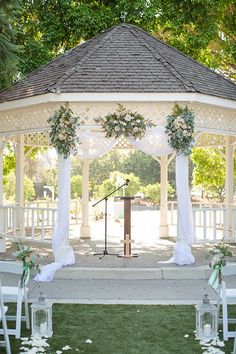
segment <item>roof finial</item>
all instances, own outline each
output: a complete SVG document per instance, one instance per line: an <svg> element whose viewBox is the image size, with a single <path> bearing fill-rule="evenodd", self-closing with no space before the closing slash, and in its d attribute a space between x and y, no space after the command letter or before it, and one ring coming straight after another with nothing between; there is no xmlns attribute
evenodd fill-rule
<svg viewBox="0 0 236 354"><path fill-rule="evenodd" d="M126 17L128 13L124 11L123 10L120 14L120 17L124 24L125 21L126 23Z"/></svg>

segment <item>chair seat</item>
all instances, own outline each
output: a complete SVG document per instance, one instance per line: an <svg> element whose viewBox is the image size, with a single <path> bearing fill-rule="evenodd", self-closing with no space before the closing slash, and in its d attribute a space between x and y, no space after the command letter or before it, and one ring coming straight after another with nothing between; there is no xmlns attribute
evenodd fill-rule
<svg viewBox="0 0 236 354"><path fill-rule="evenodd" d="M227 289L226 290L227 303L229 304L236 304L236 289L234 288L229 289L231 288ZM221 292L220 298L222 299L222 294Z"/></svg>
<svg viewBox="0 0 236 354"><path fill-rule="evenodd" d="M2 286L2 294L5 302L6 301L16 300L18 296L18 287L10 286ZM22 297L24 297L24 292L22 288ZM26 288L26 292L28 292L28 288Z"/></svg>

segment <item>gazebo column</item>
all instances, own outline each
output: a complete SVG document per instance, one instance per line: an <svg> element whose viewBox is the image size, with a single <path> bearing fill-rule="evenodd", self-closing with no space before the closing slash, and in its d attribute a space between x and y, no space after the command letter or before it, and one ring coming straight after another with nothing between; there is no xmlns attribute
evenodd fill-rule
<svg viewBox="0 0 236 354"><path fill-rule="evenodd" d="M168 207L168 156L166 155L167 156L162 156L160 160L161 172L161 181L160 206L160 220L159 233L159 237L161 238L169 236L169 229L167 221Z"/></svg>
<svg viewBox="0 0 236 354"><path fill-rule="evenodd" d="M0 138L0 204L2 207L3 203L3 153L5 145L5 142L3 138ZM4 210L0 208L0 252L5 252L6 250L6 242L5 238L1 238L3 236L4 230Z"/></svg>
<svg viewBox="0 0 236 354"><path fill-rule="evenodd" d="M226 136L225 141L225 147L226 145L225 154L226 169L225 186L225 206L227 210L226 215L226 225L227 235L226 235L229 239L232 238L232 208L234 189L234 148L232 144L233 140L234 139L230 136Z"/></svg>
<svg viewBox="0 0 236 354"><path fill-rule="evenodd" d="M16 205L23 208L24 204L24 136L23 134L18 136L18 138L16 148ZM24 214L22 209L19 209L17 213L17 227L21 230L23 227L23 218Z"/></svg>
<svg viewBox="0 0 236 354"><path fill-rule="evenodd" d="M90 238L90 234L89 215L89 160L84 160L82 164L82 221L80 231L80 237L83 238Z"/></svg>

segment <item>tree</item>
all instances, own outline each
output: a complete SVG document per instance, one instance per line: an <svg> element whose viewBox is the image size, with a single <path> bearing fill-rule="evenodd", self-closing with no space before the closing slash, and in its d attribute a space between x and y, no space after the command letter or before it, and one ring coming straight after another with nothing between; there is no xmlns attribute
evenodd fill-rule
<svg viewBox="0 0 236 354"><path fill-rule="evenodd" d="M20 15L20 8L18 0L1 0L0 5L0 89L2 89L8 85L15 80L18 72L19 57L22 52L23 47L17 44L16 43L17 32L16 23L17 19Z"/></svg>
<svg viewBox="0 0 236 354"><path fill-rule="evenodd" d="M225 187L225 159L221 156L220 151L215 148L195 148L192 153L191 158L195 165L193 172L193 185L201 187L203 191L207 193L209 196L218 197L222 202L224 197Z"/></svg>
<svg viewBox="0 0 236 354"><path fill-rule="evenodd" d="M134 175L139 177L140 178L140 182L145 185L154 183L158 181L160 181L160 165L158 161L156 160L151 156L136 150L132 150L126 155L124 160L120 168L120 171L124 173L134 173Z"/></svg>
<svg viewBox="0 0 236 354"><path fill-rule="evenodd" d="M154 184L150 184L142 188L142 192L144 193L145 197L148 197L151 201L153 204L158 205L160 204L161 192L161 187L160 183L156 183ZM175 192L172 186L168 185L168 197L171 198L174 196L174 192Z"/></svg>
<svg viewBox="0 0 236 354"><path fill-rule="evenodd" d="M235 77L236 60L235 56L236 50L236 9L235 0L134 0L130 1L124 0L105 0L101 1L93 0L76 1L72 0L49 0L45 1L37 0L33 1L23 0L23 12L15 26L21 30L18 40L26 49L21 56L21 73L28 73L58 55L73 47L81 42L95 36L102 31L125 20L127 22L138 26L158 37L211 68L221 70L229 76Z"/></svg>
<svg viewBox="0 0 236 354"><path fill-rule="evenodd" d="M9 174L5 184L3 188L4 188L4 194L6 199L11 201L15 200L15 175L14 171L11 171ZM33 181L26 176L24 178L24 199L27 201L31 200L35 197L35 193Z"/></svg>
<svg viewBox="0 0 236 354"><path fill-rule="evenodd" d="M75 175L71 177L71 195L72 199L77 199L77 198L82 196L82 176L78 175Z"/></svg>
<svg viewBox="0 0 236 354"><path fill-rule="evenodd" d="M129 174L124 174L120 172L116 171L110 174L110 178L105 180L101 185L97 185L94 192L94 197L96 198L100 198L110 193L116 188L117 188L122 184L123 184L128 178L129 182L128 186L121 189L114 194L114 195L118 196L122 196L124 192L125 196L132 196L137 194L140 190L140 184L139 177L135 176L133 173Z"/></svg>

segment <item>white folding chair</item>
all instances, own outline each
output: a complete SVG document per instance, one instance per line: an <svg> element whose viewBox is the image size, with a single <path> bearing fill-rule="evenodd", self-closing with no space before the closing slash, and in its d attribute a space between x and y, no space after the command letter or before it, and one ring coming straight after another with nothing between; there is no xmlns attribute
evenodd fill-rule
<svg viewBox="0 0 236 354"><path fill-rule="evenodd" d="M6 350L7 354L11 354L11 350L9 338L8 332L6 319L6 315L5 315L8 309L4 304L3 300L1 282L1 278L0 281L0 319L2 323L2 327L4 337L4 341L0 341L0 345L2 348L2 346L6 347Z"/></svg>
<svg viewBox="0 0 236 354"><path fill-rule="evenodd" d="M9 335L15 335L16 338L20 338L21 332L21 322L26 320L26 328L30 330L30 322L29 311L28 298L27 294L28 290L25 285L22 289L20 286L20 281L19 279L17 286L2 286L2 290L3 300L6 302L11 302L16 303L16 315L12 316L6 316L6 319L16 321L16 325L14 329L9 329L8 332ZM21 263L0 261L0 273L7 273L16 274L21 277L23 270ZM25 315L23 315L22 307L23 301L25 309Z"/></svg>
<svg viewBox="0 0 236 354"><path fill-rule="evenodd" d="M236 323L236 318L229 318L228 311L228 305L236 305L236 288L228 288L226 279L228 275L229 276L236 275L236 263L232 264L228 264L224 267L222 269L222 280L219 286L218 293L218 310L220 309L220 305L222 305L222 317L218 319L223 325L223 339L227 341L229 337L235 337L236 333L236 329L235 331L230 331L229 328L229 323Z"/></svg>

